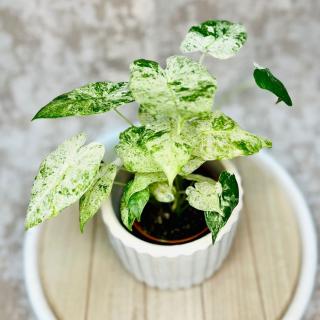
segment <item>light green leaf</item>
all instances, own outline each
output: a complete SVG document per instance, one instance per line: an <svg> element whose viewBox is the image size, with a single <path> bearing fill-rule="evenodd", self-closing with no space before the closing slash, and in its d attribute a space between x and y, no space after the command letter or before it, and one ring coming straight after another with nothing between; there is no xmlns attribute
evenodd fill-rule
<svg viewBox="0 0 320 320"><path fill-rule="evenodd" d="M117 107L135 101L128 89L128 82L122 82L117 83L109 82L97 82L95 83L91 83L61 95L57 97L45 106L35 115L33 119L46 118L55 118L79 115L89 115L103 113L111 110Z"/></svg>
<svg viewBox="0 0 320 320"><path fill-rule="evenodd" d="M205 113L198 116L185 122L181 132L181 139L192 148L192 155L200 158L204 160L229 159L244 155L251 155L266 147L270 148L272 145L271 141L248 132L240 128L236 122L221 112L216 111L211 113Z"/></svg>
<svg viewBox="0 0 320 320"><path fill-rule="evenodd" d="M180 175L184 176L189 174L193 172L201 166L205 161L202 159L198 157L194 156L192 156L188 162L182 167L179 173Z"/></svg>
<svg viewBox="0 0 320 320"><path fill-rule="evenodd" d="M207 182L213 184L215 184L216 183L214 179L204 176L203 176L199 174L187 174L189 175L185 175L183 178L190 181L203 182Z"/></svg>
<svg viewBox="0 0 320 320"><path fill-rule="evenodd" d="M132 94L137 102L141 103L140 112L140 119L142 123L147 123L160 117L165 115L165 117L174 116L178 114L186 115L199 112L210 111L213 103L214 94L217 87L216 81L201 64L183 56L172 56L167 59L167 67L164 71L157 62L142 59L134 61L131 65L131 76L129 84Z"/></svg>
<svg viewBox="0 0 320 320"><path fill-rule="evenodd" d="M132 172L159 172L163 171L167 176L170 186L174 178L181 169L188 161L190 157L190 151L187 145L181 142L176 142L171 134L165 131L156 131L142 127L130 127L127 130L120 134L120 141L116 148L117 154L121 158L126 169Z"/></svg>
<svg viewBox="0 0 320 320"><path fill-rule="evenodd" d="M79 134L66 141L62 144L54 151L48 155L46 159L41 163L39 172L35 179L32 190L30 203L28 208L26 221L25 225L27 229L32 227L50 218L55 216L62 210L78 200L87 190L91 185L95 178L99 168L100 163L104 153L104 146L97 143L93 143L83 146L86 138L84 134Z"/></svg>
<svg viewBox="0 0 320 320"><path fill-rule="evenodd" d="M226 59L235 55L244 44L247 38L247 34L243 25L223 20L211 20L204 22L199 25L191 27L181 45L182 52L194 52L199 51L220 59Z"/></svg>
<svg viewBox="0 0 320 320"><path fill-rule="evenodd" d="M80 228L81 232L83 232L85 224L94 216L101 206L102 202L108 197L111 191L112 187L117 171L117 166L113 164L104 164L104 163L100 165L99 171L93 183L80 200Z"/></svg>
<svg viewBox="0 0 320 320"><path fill-rule="evenodd" d="M206 211L213 211L218 213L228 219L232 211L238 203L239 198L239 194L238 185L234 174L229 173L226 171L224 171L220 174L218 183L211 180L205 180L204 177L197 175L192 175L200 182L196 182L194 186L190 186L186 189L187 199L190 205L195 208L199 210ZM199 180L199 177L201 177L202 179Z"/></svg>
<svg viewBox="0 0 320 320"><path fill-rule="evenodd" d="M190 186L186 189L187 200L191 206L199 210L206 211L213 211L217 212L222 215L223 214L220 205L220 200L219 195L220 197L222 191L222 187L220 183L212 183L205 181L203 182L196 182L194 187Z"/></svg>
<svg viewBox="0 0 320 320"><path fill-rule="evenodd" d="M165 134L165 131L161 131L157 132L147 128L143 127L131 127L126 130L120 134L119 142L116 147L116 151L118 155L123 162L124 167L131 172L156 172L161 171L160 167L153 158L152 155L148 149L147 146L148 141L157 140L161 135Z"/></svg>
<svg viewBox="0 0 320 320"><path fill-rule="evenodd" d="M157 138L158 139L151 140L147 142L147 148L155 161L161 169L167 176L169 185L172 186L173 181L176 176L181 170L182 167L189 161L190 157L190 149L185 143L176 142L173 138L169 133L165 133Z"/></svg>
<svg viewBox="0 0 320 320"><path fill-rule="evenodd" d="M130 181L125 188L123 196L121 200L120 209L121 215L121 219L124 224L131 232L132 226L135 221L136 220L140 221L140 218L143 210L149 199L150 195L149 188L139 191L133 194L127 202L126 201L127 196L126 193L130 188L132 181Z"/></svg>
<svg viewBox="0 0 320 320"><path fill-rule="evenodd" d="M278 99L276 103L278 103L282 101L288 105L288 106L292 106L292 101L287 91L287 90L281 81L274 76L270 70L270 69L262 67L257 64L255 64L255 69L253 73L254 78L257 85L261 88L269 91L276 95Z"/></svg>
<svg viewBox="0 0 320 320"><path fill-rule="evenodd" d="M150 187L150 191L157 201L165 203L169 203L174 201L175 197L175 189L174 187L170 187L167 182L156 182L158 183L153 183Z"/></svg>
<svg viewBox="0 0 320 320"><path fill-rule="evenodd" d="M219 181L215 184L207 181L195 183L194 187L190 186L186 189L187 199L191 206L199 210L205 211L205 218L208 227L212 233L213 242L214 241L219 231L225 224L228 220L233 210L237 205L239 201L239 191L237 181L235 175L224 170L219 177Z"/></svg>
<svg viewBox="0 0 320 320"><path fill-rule="evenodd" d="M139 220L144 207L148 200L150 194L149 189L149 185L161 181L166 181L166 176L161 172L154 172L150 173L136 173L134 179L128 182L124 190L121 200L120 210L121 214L121 218L125 226L131 231L133 223L136 219Z"/></svg>

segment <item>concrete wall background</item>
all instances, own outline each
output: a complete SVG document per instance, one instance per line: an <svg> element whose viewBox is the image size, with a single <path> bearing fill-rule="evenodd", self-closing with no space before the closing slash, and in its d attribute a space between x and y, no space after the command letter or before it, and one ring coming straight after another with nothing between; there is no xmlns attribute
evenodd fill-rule
<svg viewBox="0 0 320 320"><path fill-rule="evenodd" d="M27 0L1 0L0 5L0 197L1 204L0 223L0 319L32 319L23 283L22 265L23 223L33 177L42 158L66 138L82 130L87 131L91 139L106 129L111 130L122 122L114 116L107 114L98 116L29 122L35 112L56 95L91 81L106 80L126 80L128 76L128 66L131 61L141 57L158 60L163 64L166 57L179 52L179 44L190 25L211 18L219 18L242 22L248 28L249 38L247 44L236 57L227 61L219 61L207 58L205 63L216 76L222 92L251 76L253 60L270 67L286 85L293 98L295 109L275 105L273 95L253 89L234 96L222 109L237 120L244 128L271 138L275 144L270 153L291 173L306 197L319 228L320 156L320 104L319 100L320 82L319 68L320 46L320 3L315 0L273 0L265 1L243 0L210 0L85 0ZM306 319L318 319L320 315L320 282L318 278L313 299L307 312ZM134 118L135 108L123 107L124 112Z"/></svg>

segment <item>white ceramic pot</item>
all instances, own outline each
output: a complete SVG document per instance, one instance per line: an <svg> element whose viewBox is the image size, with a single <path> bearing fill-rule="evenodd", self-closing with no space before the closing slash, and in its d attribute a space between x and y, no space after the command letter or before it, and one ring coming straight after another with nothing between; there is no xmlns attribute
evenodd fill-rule
<svg viewBox="0 0 320 320"><path fill-rule="evenodd" d="M172 289L187 288L200 283L212 276L214 272L218 270L229 253L239 220L242 204L243 192L240 177L234 165L229 161L223 161L219 162L208 162L206 167L210 170L227 170L235 174L239 185L239 202L237 206L234 210L225 226L221 229L214 244L212 244L212 239L210 233L201 238L185 244L174 245L170 246L153 244L138 238L132 234L121 224L119 216L119 203L120 193L113 193L110 198L102 207L103 220L107 227L109 238L113 247L127 271L131 273L139 280L153 287L164 289Z"/></svg>

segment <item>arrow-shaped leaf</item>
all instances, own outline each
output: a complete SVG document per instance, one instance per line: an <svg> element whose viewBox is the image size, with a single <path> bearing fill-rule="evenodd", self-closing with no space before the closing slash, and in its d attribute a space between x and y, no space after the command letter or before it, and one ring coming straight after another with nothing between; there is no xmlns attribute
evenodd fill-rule
<svg viewBox="0 0 320 320"><path fill-rule="evenodd" d="M109 111L117 107L135 101L128 89L128 82L122 82L117 83L109 82L97 82L95 83L91 83L61 95L57 97L45 106L35 115L33 119L46 118L56 118L80 115L82 116L103 113Z"/></svg>
<svg viewBox="0 0 320 320"><path fill-rule="evenodd" d="M153 61L141 59L133 62L130 67L131 71L131 76L129 84L132 94L137 102L141 103L140 112L140 120L144 123L150 122L150 115L156 118L165 115L167 116L181 114L189 114L207 111L211 110L214 96L217 86L216 81L201 64L183 56L172 56L167 59L167 65L166 69L162 69L158 63Z"/></svg>
<svg viewBox="0 0 320 320"><path fill-rule="evenodd" d="M99 168L100 163L104 153L104 146L97 143L93 143L83 146L86 138L84 134L79 134L66 141L62 144L54 151L48 155L46 159L41 163L39 172L35 179L32 190L30 203L28 208L26 221L25 225L27 229L32 227L48 219L57 215L62 210L78 200L87 190L91 185L95 178Z"/></svg>
<svg viewBox="0 0 320 320"><path fill-rule="evenodd" d="M230 58L238 52L245 42L247 38L247 34L243 25L223 20L209 20L198 25L191 27L181 45L182 52L194 52L199 51L203 53L206 53L216 58L223 59Z"/></svg>

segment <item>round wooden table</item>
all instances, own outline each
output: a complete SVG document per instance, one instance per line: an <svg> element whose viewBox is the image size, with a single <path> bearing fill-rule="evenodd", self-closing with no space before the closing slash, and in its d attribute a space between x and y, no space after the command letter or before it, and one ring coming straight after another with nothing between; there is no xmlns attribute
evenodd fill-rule
<svg viewBox="0 0 320 320"><path fill-rule="evenodd" d="M73 206L58 217L49 221L37 230L37 236L35 252L38 274L43 297L52 312L52 318L71 320L88 319L96 320L103 319L112 320L143 319L161 320L174 319L193 320L198 319L239 320L280 319L285 315L294 297L301 274L303 251L303 243L301 239L296 210L300 210L296 203L295 195L287 188L286 183L277 173L262 160L262 156L237 159L236 163L242 177L245 194L243 213L234 243L230 254L220 270L211 278L202 284L187 290L171 291L162 291L148 287L137 281L126 272L113 252L107 238L105 228L99 215L89 224L84 234L80 234L78 222L78 206ZM34 306L37 302L31 297Z"/></svg>

